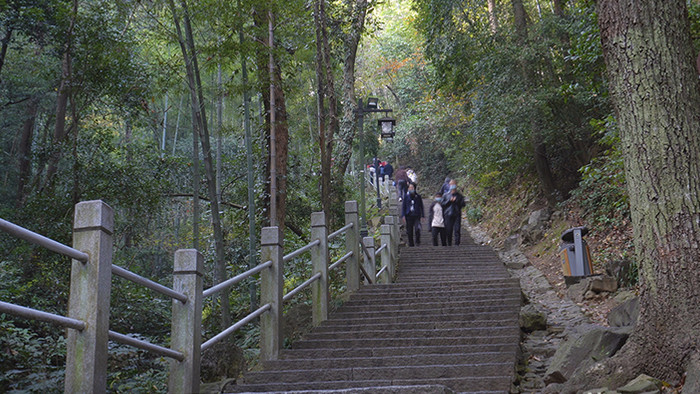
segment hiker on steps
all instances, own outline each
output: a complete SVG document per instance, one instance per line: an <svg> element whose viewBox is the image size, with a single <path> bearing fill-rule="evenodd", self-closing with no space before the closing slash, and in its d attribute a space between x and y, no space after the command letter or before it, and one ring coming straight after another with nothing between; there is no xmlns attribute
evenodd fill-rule
<svg viewBox="0 0 700 394"><path fill-rule="evenodd" d="M461 213L462 209L465 205L464 197L457 189L456 181L453 178L450 182L449 192L443 196L442 203L445 222L447 245L452 245L453 237L454 234L454 245L460 245L461 235Z"/></svg>
<svg viewBox="0 0 700 394"><path fill-rule="evenodd" d="M420 220L425 217L422 198L416 191L416 185L413 183L409 183L408 190L403 199L402 204L401 217L404 218L408 237L408 242L409 248L420 244ZM414 230L415 232L415 245L414 242Z"/></svg>
<svg viewBox="0 0 700 394"><path fill-rule="evenodd" d="M442 246L446 246L446 235L443 211L441 203L442 197L442 193L435 193L434 200L429 209L429 217L428 221L429 225L429 230L432 234L433 246L438 246L438 235L440 238Z"/></svg>

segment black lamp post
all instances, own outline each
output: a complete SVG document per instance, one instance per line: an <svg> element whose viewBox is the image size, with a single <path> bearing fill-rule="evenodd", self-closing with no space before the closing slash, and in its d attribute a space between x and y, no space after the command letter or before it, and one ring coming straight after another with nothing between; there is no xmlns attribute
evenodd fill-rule
<svg viewBox="0 0 700 394"><path fill-rule="evenodd" d="M365 171L366 169L364 153L363 134L364 116L365 114L381 112L385 114L385 117L379 120L379 124L382 131L382 137L389 141L393 140L394 133L392 128L396 120L386 117L388 113L394 111L391 109L378 109L378 99L373 97L368 97L366 106L363 105L362 99L358 99L358 107L357 111L358 119L359 139L360 173L360 189L361 199L360 203L361 219L361 228L360 230L362 238L368 234L367 227L365 199ZM374 162L377 181L378 207L381 208L381 198L379 197L378 178L378 165ZM390 140L384 137L384 131L386 127L387 135L391 134Z"/></svg>

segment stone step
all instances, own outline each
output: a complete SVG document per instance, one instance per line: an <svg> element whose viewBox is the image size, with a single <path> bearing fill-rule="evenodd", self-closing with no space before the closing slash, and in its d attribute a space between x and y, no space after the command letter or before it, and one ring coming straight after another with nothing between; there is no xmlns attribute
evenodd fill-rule
<svg viewBox="0 0 700 394"><path fill-rule="evenodd" d="M324 369L333 368L349 368L358 366L367 367L385 367L458 364L499 363L512 362L515 352L476 352L467 354L459 353L405 355L376 357L336 357L332 358L284 359L264 362L264 369L269 370Z"/></svg>
<svg viewBox="0 0 700 394"><path fill-rule="evenodd" d="M480 377L493 376L502 376L507 375L506 370L511 369L515 370L512 362L501 362L499 363L476 363L421 365L410 365L373 367L357 366L350 368L296 369L288 370L276 370L253 372L245 376L243 384L254 383L283 382L287 383L337 381L397 379L411 379L458 378L468 376Z"/></svg>
<svg viewBox="0 0 700 394"><path fill-rule="evenodd" d="M519 305L522 297L518 294L507 297L496 297L480 300L476 299L456 300L439 298L430 300L414 299L414 302L395 302L389 303L373 302L369 301L364 303L345 304L336 312L341 313L361 312L370 309L376 313L385 311L389 313L411 310L441 310L455 308L465 308L478 307L482 306L487 307L499 303L511 305Z"/></svg>
<svg viewBox="0 0 700 394"><path fill-rule="evenodd" d="M486 327L468 328L422 329L394 330L365 330L361 331L353 330L346 331L341 327L332 332L313 332L305 336L302 340L341 340L347 338L357 339L370 338L394 338L398 339L403 338L416 338L453 337L484 336L492 335L497 336L506 336L518 334L519 329L511 325L504 327Z"/></svg>
<svg viewBox="0 0 700 394"><path fill-rule="evenodd" d="M443 320L451 320L458 319L462 316L466 316L476 313L501 312L510 310L521 305L517 302L503 303L495 305L460 307L447 307L431 310L423 310L417 309L397 311L384 311L376 312L372 310L352 312L346 312L339 310L333 314L334 318L343 319L366 319L376 317L398 317L415 319L418 321L425 321L430 319Z"/></svg>
<svg viewBox="0 0 700 394"><path fill-rule="evenodd" d="M478 311L459 311L452 313L429 313L425 312L420 315L421 319L415 319L415 317L409 321L418 322L431 322L435 323L476 321L491 318L496 320L509 319L516 322L520 313L512 308L504 308L500 310ZM402 315L394 314L376 314L369 316L359 313L341 315L338 313L333 313L327 324L359 325L370 324L389 324L407 322L406 314Z"/></svg>
<svg viewBox="0 0 700 394"><path fill-rule="evenodd" d="M412 385L443 385L461 393L508 393L513 376L508 373L501 376L492 376L449 378L411 379L391 379L360 381L346 381L304 382L294 383L282 382L250 384L239 384L234 392L271 392L278 391L287 393L302 390L331 390L335 393L339 390L351 388L369 388L371 393L382 393L376 389L383 386Z"/></svg>
<svg viewBox="0 0 700 394"><path fill-rule="evenodd" d="M383 323L374 323L358 322L347 320L329 320L322 322L319 326L314 329L314 332L331 332L339 330L349 331L386 330L433 329L467 328L488 327L500 327L513 325L512 317L508 319L497 319L493 320L489 319L464 321L449 321L437 322L433 321L421 322L406 321Z"/></svg>
<svg viewBox="0 0 700 394"><path fill-rule="evenodd" d="M497 344L456 345L433 346L393 347L373 347L361 346L342 348L295 349L285 349L280 354L280 359L299 359L322 358L338 358L342 357L353 358L387 357L400 356L420 355L424 356L456 353L465 354L481 353L485 352L510 353L516 352L519 346L518 341L513 343Z"/></svg>
<svg viewBox="0 0 700 394"><path fill-rule="evenodd" d="M407 386L392 385L390 386L366 387L357 387L345 389L319 390L294 390L293 394L456 394L455 391L443 385L423 385ZM269 394L287 394L291 392L286 391L265 391ZM485 392L483 391L474 393L489 394L495 392Z"/></svg>
<svg viewBox="0 0 700 394"><path fill-rule="evenodd" d="M380 338L355 338L333 339L303 339L296 342L292 345L292 349L336 348L361 347L389 347L436 346L459 345L496 344L506 344L512 341L519 342L520 336L519 330L513 329L513 333L498 336L490 335L463 337L446 336L424 337Z"/></svg>

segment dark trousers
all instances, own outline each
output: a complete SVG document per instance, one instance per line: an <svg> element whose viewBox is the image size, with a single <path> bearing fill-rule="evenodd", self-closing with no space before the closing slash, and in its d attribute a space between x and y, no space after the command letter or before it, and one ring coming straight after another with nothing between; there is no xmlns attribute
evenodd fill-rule
<svg viewBox="0 0 700 394"><path fill-rule="evenodd" d="M442 246L446 246L446 229L443 227L432 227L432 236L433 244L434 246L438 246L438 236L439 236Z"/></svg>
<svg viewBox="0 0 700 394"><path fill-rule="evenodd" d="M414 230L415 232L415 244L420 245L420 230L419 226L420 222L420 217L414 216L406 216L406 227L408 238L408 245L411 247L415 246L414 243Z"/></svg>
<svg viewBox="0 0 700 394"><path fill-rule="evenodd" d="M399 195L399 199L403 199L404 198L406 193L407 193L407 188L408 186L405 180L399 180L397 183L397 191Z"/></svg>
<svg viewBox="0 0 700 394"><path fill-rule="evenodd" d="M452 245L453 235L454 237L454 245L460 245L461 235L461 215L454 217L444 217L445 223L446 235L447 241L447 245Z"/></svg>

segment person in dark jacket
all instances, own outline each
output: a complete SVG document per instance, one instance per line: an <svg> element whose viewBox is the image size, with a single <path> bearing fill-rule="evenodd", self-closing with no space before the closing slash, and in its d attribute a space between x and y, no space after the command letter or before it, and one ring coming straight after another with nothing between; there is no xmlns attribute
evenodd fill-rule
<svg viewBox="0 0 700 394"><path fill-rule="evenodd" d="M421 196L415 191L415 184L408 184L408 191L404 196L402 204L401 217L405 219L406 228L408 237L408 242L409 248L420 244L420 220L425 217L424 215L423 202ZM415 245L414 242L414 231L415 233Z"/></svg>
<svg viewBox="0 0 700 394"><path fill-rule="evenodd" d="M384 167L384 174L388 179L392 179L393 173L394 172L393 167L389 162L385 162Z"/></svg>
<svg viewBox="0 0 700 394"><path fill-rule="evenodd" d="M432 234L433 246L438 246L438 235L440 238L442 246L446 246L446 236L444 218L442 204L441 205L442 193L436 193L433 201L429 209L429 220L428 218L429 229Z"/></svg>
<svg viewBox="0 0 700 394"><path fill-rule="evenodd" d="M465 205L464 197L457 189L456 181L454 179L450 181L449 192L443 196L442 203L445 222L446 236L448 245L452 245L453 237L454 235L454 245L460 245L461 237L461 213L462 209Z"/></svg>
<svg viewBox="0 0 700 394"><path fill-rule="evenodd" d="M450 192L449 191L450 183L451 179L448 177L446 177L445 180L438 193L442 196L443 196Z"/></svg>

